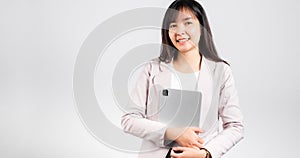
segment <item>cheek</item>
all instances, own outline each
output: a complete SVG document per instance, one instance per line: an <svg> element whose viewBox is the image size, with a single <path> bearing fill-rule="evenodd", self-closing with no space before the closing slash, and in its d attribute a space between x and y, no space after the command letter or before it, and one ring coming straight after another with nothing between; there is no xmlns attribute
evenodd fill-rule
<svg viewBox="0 0 300 158"><path fill-rule="evenodd" d="M194 28L190 30L190 34L195 37L196 36L200 36L201 35L200 28Z"/></svg>
<svg viewBox="0 0 300 158"><path fill-rule="evenodd" d="M168 36L169 34L169 38L170 38L173 43L175 39L175 33L170 31L169 30Z"/></svg>
<svg viewBox="0 0 300 158"><path fill-rule="evenodd" d="M194 40L194 41L198 42L200 39L201 33L200 28L195 28L190 30L190 34Z"/></svg>

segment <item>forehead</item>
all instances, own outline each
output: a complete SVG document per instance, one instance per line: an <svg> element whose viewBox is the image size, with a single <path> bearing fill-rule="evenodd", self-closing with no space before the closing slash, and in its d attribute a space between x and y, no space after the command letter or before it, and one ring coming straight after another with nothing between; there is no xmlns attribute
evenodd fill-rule
<svg viewBox="0 0 300 158"><path fill-rule="evenodd" d="M188 18L191 18L195 20L198 20L194 13L190 9L186 8L181 8L177 13L177 14L178 15L174 16L173 21L182 21Z"/></svg>

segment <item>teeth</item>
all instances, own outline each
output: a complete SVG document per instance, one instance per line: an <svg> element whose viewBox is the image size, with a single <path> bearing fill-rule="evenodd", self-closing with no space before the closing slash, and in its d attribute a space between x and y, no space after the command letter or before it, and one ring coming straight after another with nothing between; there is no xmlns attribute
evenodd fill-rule
<svg viewBox="0 0 300 158"><path fill-rule="evenodd" d="M189 40L189 38L185 38L183 39L177 40L177 42L184 42L188 40Z"/></svg>

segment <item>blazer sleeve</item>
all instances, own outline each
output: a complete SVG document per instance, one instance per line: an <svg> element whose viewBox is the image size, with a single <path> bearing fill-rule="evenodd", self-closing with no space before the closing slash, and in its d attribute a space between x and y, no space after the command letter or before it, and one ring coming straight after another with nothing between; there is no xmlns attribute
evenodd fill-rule
<svg viewBox="0 0 300 158"><path fill-rule="evenodd" d="M124 132L128 133L146 140L153 142L157 146L161 147L165 147L164 142L164 137L167 126L165 124L155 121L147 119L147 103L149 91L149 82L151 75L151 68L152 68L151 64L147 64L144 68L138 79L135 87L130 95L129 104L127 105L125 114L121 117L121 124L123 128Z"/></svg>
<svg viewBox="0 0 300 158"><path fill-rule="evenodd" d="M244 129L243 118L240 108L239 103L237 92L234 81L232 73L230 67L226 65L221 86L220 93L220 103L218 111L219 111L219 116L222 120L223 124L223 130L214 138L209 141L205 147L208 151L209 150L213 158L218 158L225 154L225 153L243 138Z"/></svg>

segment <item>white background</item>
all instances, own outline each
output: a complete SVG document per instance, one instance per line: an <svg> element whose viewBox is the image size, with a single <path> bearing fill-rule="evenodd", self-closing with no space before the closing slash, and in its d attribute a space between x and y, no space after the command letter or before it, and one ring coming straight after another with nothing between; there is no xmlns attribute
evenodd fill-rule
<svg viewBox="0 0 300 158"><path fill-rule="evenodd" d="M143 7L160 7L165 8L172 2L159 0L97 1L82 1L78 0L56 1L19 0L21 1L0 1L0 8L0 157L11 158L20 157L41 158L64 157L81 158L86 157L95 158L107 156L112 157L136 157L136 155L117 151L104 146L88 133L82 124L77 114L73 98L72 79L74 64L81 45L90 32L99 24L112 16L127 10ZM253 0L249 1L228 0L224 1L202 1L208 15L218 50L221 56L230 62L232 67L240 97L240 102L245 118L246 131L244 140L227 153L226 157L234 158L271 157L299 157L297 145L300 140L299 112L300 92L300 71L298 64L299 53L300 3L295 0L276 1L268 0ZM157 36L152 38L159 40L159 30ZM109 116L116 120L117 116Z"/></svg>

